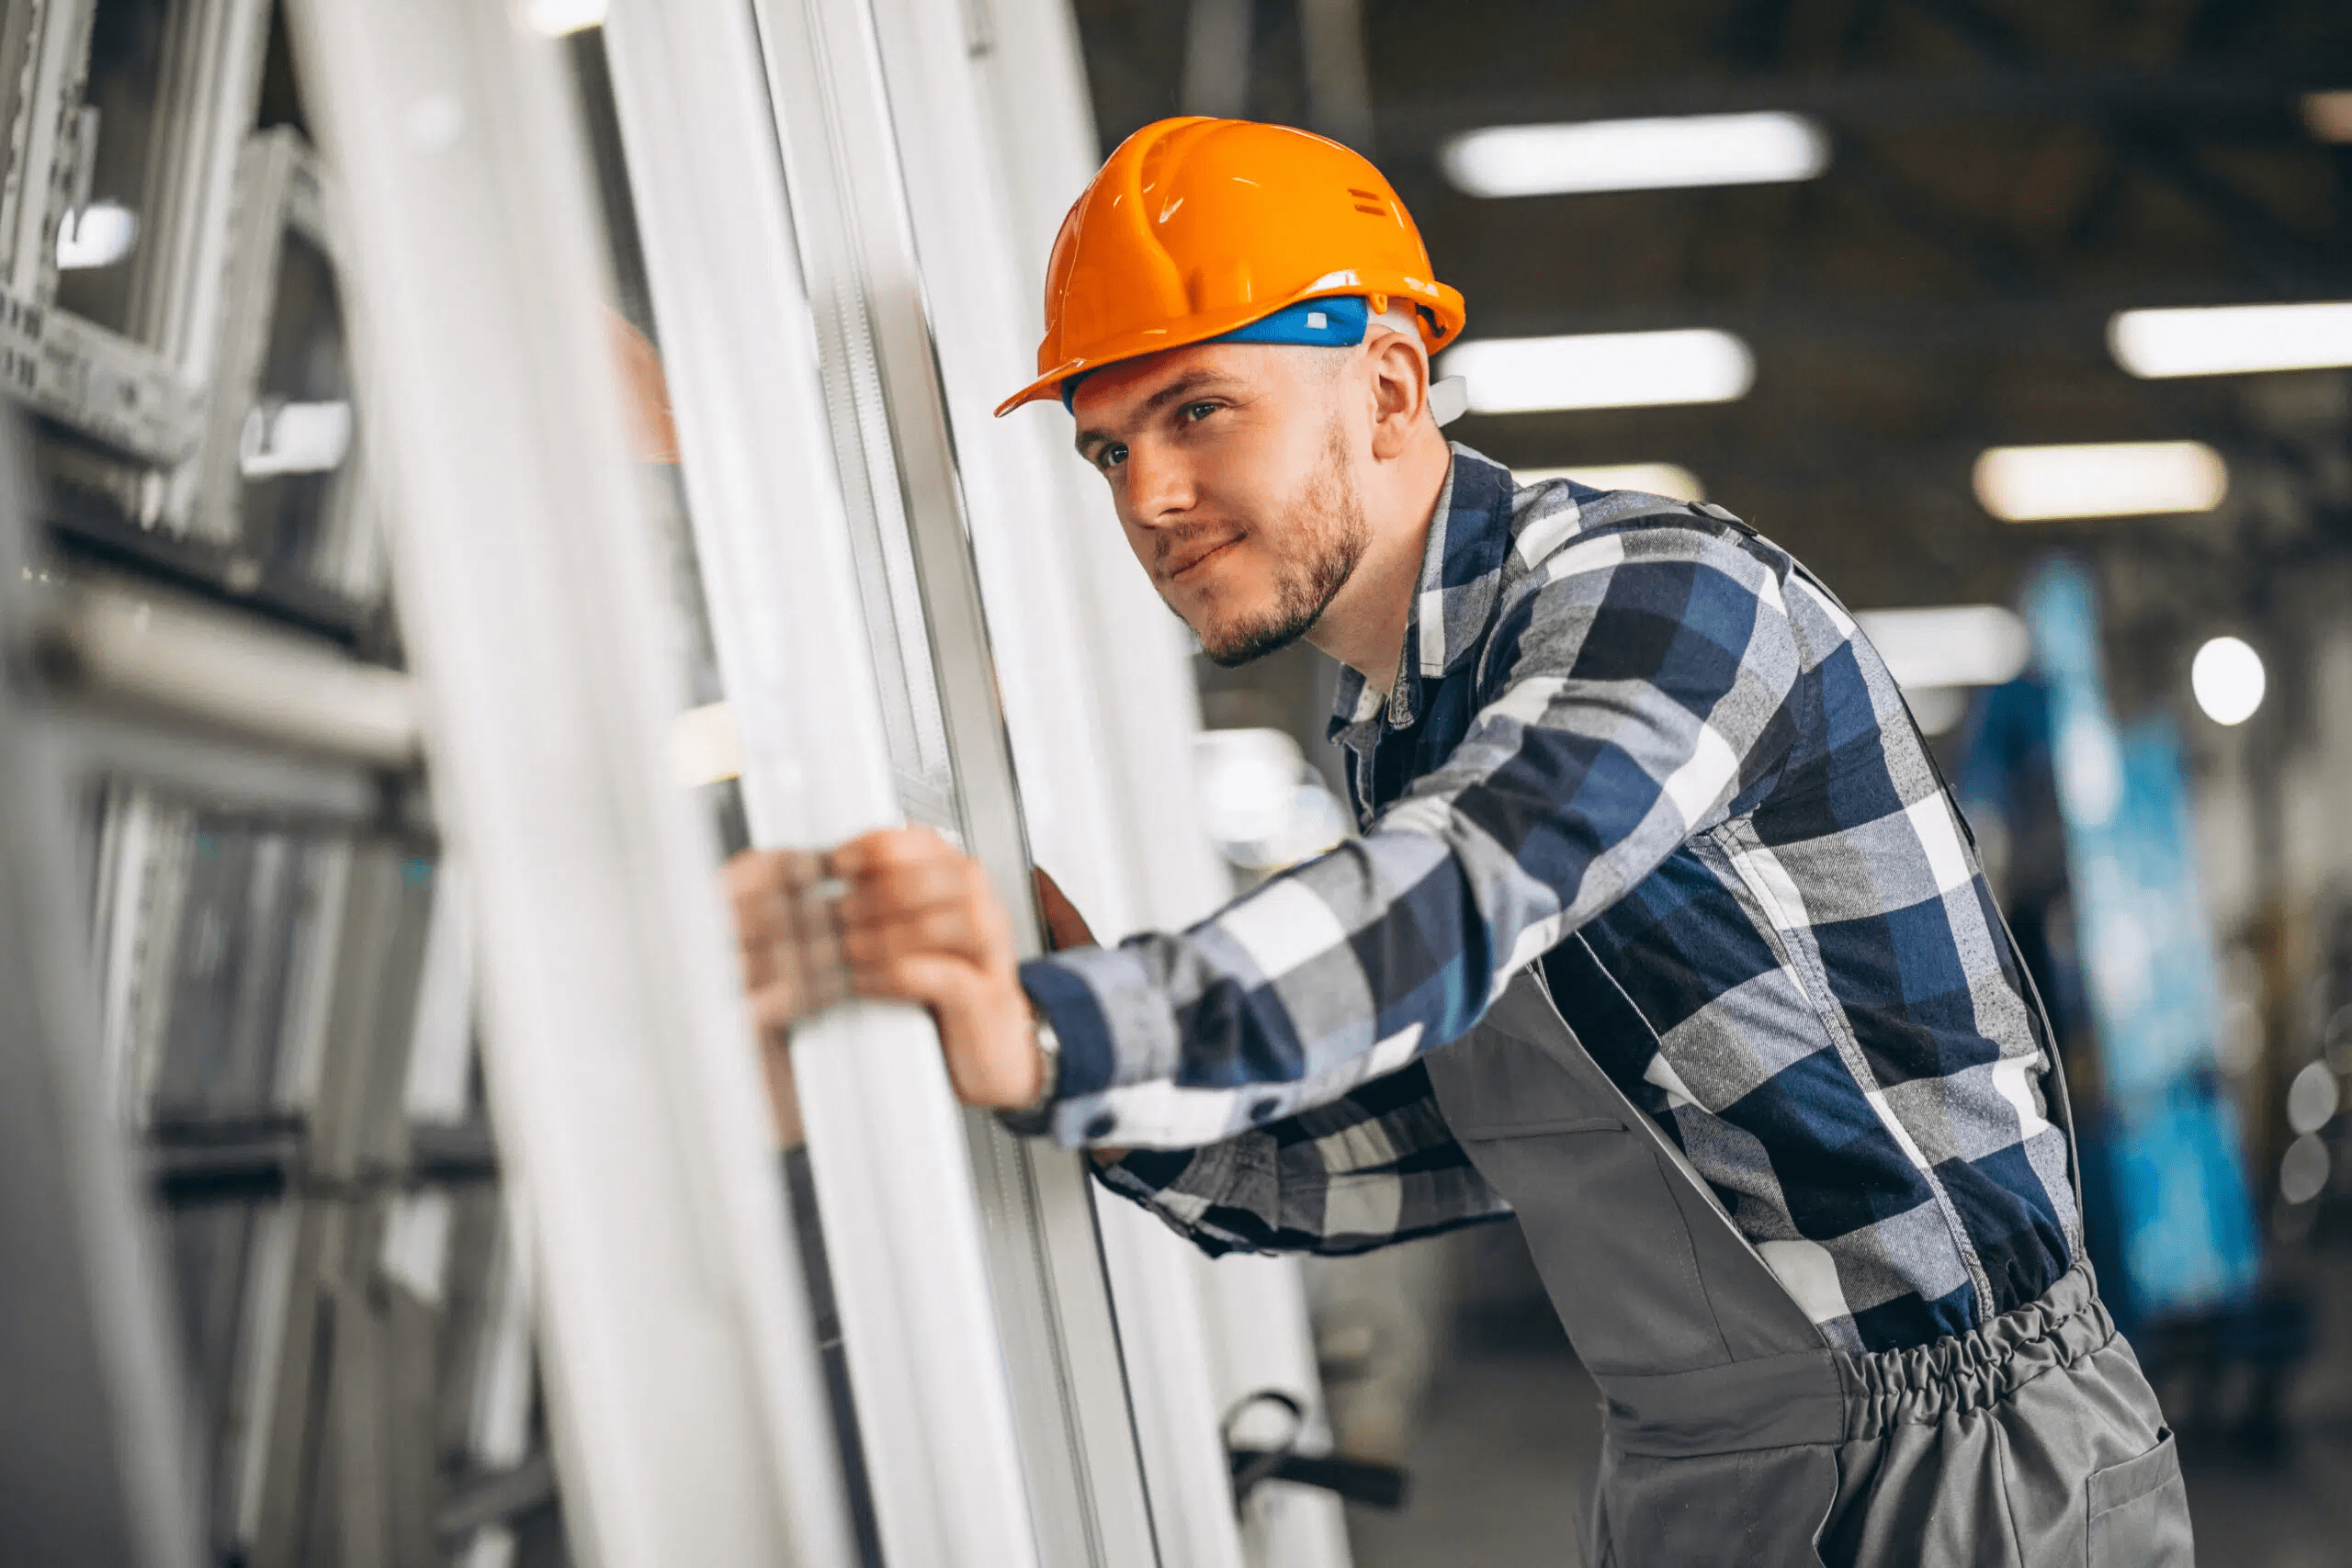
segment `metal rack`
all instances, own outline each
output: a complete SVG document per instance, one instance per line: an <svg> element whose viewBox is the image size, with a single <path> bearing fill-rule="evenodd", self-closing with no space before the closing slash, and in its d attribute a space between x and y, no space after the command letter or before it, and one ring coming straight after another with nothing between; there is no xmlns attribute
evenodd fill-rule
<svg viewBox="0 0 2352 1568"><path fill-rule="evenodd" d="M109 1397L140 1425L118 1452L119 1488L145 1495L108 1525L86 1517L32 1560L275 1564L485 1562L478 1543L519 1523L563 1549L535 1404L531 1327L476 1077L466 911L449 889L422 758L418 685L401 665L343 352L335 194L299 129L260 124L265 59L288 50L266 0L19 0L0 12L0 100L12 153L0 199L0 382L28 417L27 465L6 525L9 753L50 776L11 791L6 883L29 935L11 957L71 942L88 961L55 966L51 1014L11 1039L37 1044L84 1100L58 1123L86 1142L79 1179L119 1167L86 1198L134 1213L90 1258L118 1270L92 1318L143 1371ZM30 1515L12 1505L0 1529L13 1561Z"/></svg>
<svg viewBox="0 0 2352 1568"><path fill-rule="evenodd" d="M131 1161L104 1089L77 921L59 917L77 904L68 833L69 793L51 724L17 678L25 642L18 585L31 568L22 528L29 505L15 430L0 432L0 643L12 657L0 687L0 768L6 772L0 829L0 1002L7 1049L0 1052L0 1247L10 1265L0 1272L0 1306L13 1328L0 1352L11 1416L0 1442L0 1502L11 1547L31 1560L119 1562L147 1568L195 1568L202 1535L187 1449L176 1439L185 1416L161 1274Z"/></svg>

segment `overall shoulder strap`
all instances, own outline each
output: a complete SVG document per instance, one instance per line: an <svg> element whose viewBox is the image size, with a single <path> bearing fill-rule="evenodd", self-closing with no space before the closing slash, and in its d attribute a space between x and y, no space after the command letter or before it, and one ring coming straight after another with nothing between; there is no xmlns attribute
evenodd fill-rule
<svg viewBox="0 0 2352 1568"><path fill-rule="evenodd" d="M1736 1224L1714 1191L1683 1151L1649 1113L1640 1106L1587 1051L1559 1009L1544 969L1544 959L1538 959L1526 968L1535 992L1574 1059L1562 1064L1600 1089L1616 1107L1626 1125L1645 1134L1663 1161L1665 1179L1686 1190L1756 1269L1759 1285L1768 1284L1773 1292L1786 1293L1779 1277ZM1580 935L1571 935L1562 946L1576 945L1592 968L1622 994L1623 988L1590 953Z"/></svg>

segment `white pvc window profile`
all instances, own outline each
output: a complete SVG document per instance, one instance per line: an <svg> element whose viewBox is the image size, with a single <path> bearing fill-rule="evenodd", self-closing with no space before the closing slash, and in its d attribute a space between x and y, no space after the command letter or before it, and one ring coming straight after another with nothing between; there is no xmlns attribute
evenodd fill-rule
<svg viewBox="0 0 2352 1568"><path fill-rule="evenodd" d="M567 1532L583 1560L609 1567L832 1568L854 1560L831 1424L716 886L714 847L671 774L663 738L684 697L647 527L634 506L618 394L599 322L594 233L580 141L550 45L497 6L442 0L379 7L306 0L289 8L309 101L350 199L353 319L367 408L396 475L394 558L411 652L429 699L428 739L447 832L470 866L482 931L486 1077L503 1168L526 1201Z"/></svg>
<svg viewBox="0 0 2352 1568"><path fill-rule="evenodd" d="M895 631L872 637L880 682L915 704L935 703L949 758L950 825L984 864L1032 952L1037 941L1022 819L967 525L965 487L945 408L925 277L916 261L907 209L906 179L876 51L875 17L860 0L755 3L808 294L822 348L820 366L853 535L867 553L910 560L922 594L911 614L868 592L868 625ZM989 1116L964 1120L987 1244L988 1269L1038 1562L1053 1568L1151 1562L1159 1558L1086 1179L1074 1155L1012 1139ZM844 1326L855 1382L859 1325L845 1296ZM818 1199L828 1203L826 1175L819 1168Z"/></svg>
<svg viewBox="0 0 2352 1568"><path fill-rule="evenodd" d="M872 9L912 229L971 525L971 540L1034 852L1109 942L1144 926L1184 926L1231 893L1193 817L1188 747L1195 718L1188 652L1114 525L1102 483L1069 455L1066 415L1041 406L997 422L989 409L1030 373L1048 235L1093 170L1096 144L1066 4L1044 0L992 5L984 20L947 0L911 0ZM1161 1560L1193 1568L1239 1568L1242 1559L1202 1293L1207 1260L1138 1209L1077 1182L1057 1199L1077 1221L1093 1213L1117 1313L1117 1337ZM1079 1415L1114 1421L1108 1375ZM1328 1559L1291 1551L1285 1568L1319 1568ZM1071 1157L1037 1148L1033 1160L1069 1170Z"/></svg>
<svg viewBox="0 0 2352 1568"><path fill-rule="evenodd" d="M1038 619L1035 652L1065 683L1025 692L1020 644L999 637L1009 718L1041 863L1057 874L1106 942L1140 928L1182 929L1231 897L1232 883L1200 823L1191 756L1199 711L1187 636L1167 614L1112 521L1101 479L1069 453L1064 418L1046 407L992 422L996 394L955 390L961 356L949 339L1005 356L985 374L1025 379L1040 332L1049 239L1100 160L1075 22L1066 0L992 0L984 10L969 8L960 39L979 97L985 141L1010 234L1013 296L974 295L986 320L966 335L947 321L976 313L950 301L946 279L929 277L962 451L1013 452L1024 440L1042 456L1043 476L1016 468L1019 513L1004 516L989 505L988 476L968 465L976 547L995 624ZM1237 1401L1273 1386L1319 1414L1320 1392L1296 1258L1209 1259L1131 1203L1097 1202L1163 1560L1197 1568L1228 1562L1237 1544L1252 1568L1344 1568L1350 1559L1340 1503L1330 1494L1279 1483L1260 1487L1245 1511L1236 1543L1219 1417ZM957 39L947 0L924 0L929 10L888 11L881 39L910 170L910 207L926 255L947 252L976 288L984 271L960 265L989 244L957 244L954 200L933 206L922 182L941 178L953 197L958 149L918 131L946 73L902 76L900 37L928 25L932 62ZM992 566L1052 561L1071 579L1072 643L1045 630L1058 572L1018 571L1009 597ZM1091 677L1094 709L1078 717L1071 677Z"/></svg>
<svg viewBox="0 0 2352 1568"><path fill-rule="evenodd" d="M881 647L928 658L909 634L943 617L886 598L877 607L855 551L858 528L843 479L898 494L887 413L814 326L859 280L840 278L815 309L797 287L809 258L848 235L794 227L847 220L809 173L789 208L760 49L789 46L754 34L752 10L616 0L606 14L606 49L673 401L715 644L733 719L745 806L755 842L825 845L900 819L901 773L931 772L922 755L895 759L864 604L892 619ZM972 1167L930 1021L914 1009L854 1003L800 1027L791 1048L876 1523L888 1562L979 1567L1039 1562L1031 1503L1041 1483L1022 1467L1037 1450L1018 1424L999 1315ZM803 106L856 94L790 17ZM936 703L951 733L971 694L942 678ZM844 452L837 423L846 413L870 444Z"/></svg>

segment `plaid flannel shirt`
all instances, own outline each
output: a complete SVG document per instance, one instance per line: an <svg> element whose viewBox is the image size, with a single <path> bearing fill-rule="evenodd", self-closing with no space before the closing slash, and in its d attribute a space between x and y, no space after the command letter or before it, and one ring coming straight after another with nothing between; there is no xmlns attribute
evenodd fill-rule
<svg viewBox="0 0 2352 1568"><path fill-rule="evenodd" d="M1684 1151L1751 1243L1834 1343L1866 1351L1924 1344L2035 1299L2071 1265L2081 1234L2064 1133L2046 1121L2041 1081L2053 1064L1962 822L1884 666L1842 607L1789 556L1722 511L1558 481L1516 490L1507 470L1460 446L1432 524L1397 682L1385 702L1351 671L1331 731L1346 750L1363 836L1275 878L1189 931L1060 954L1024 965L1023 981L1062 1042L1056 1136L1134 1149L1100 1175L1204 1248L1352 1252L1507 1213L1450 1134L1418 1057L1464 1034L1518 969L1544 957L1555 998L1589 1052Z"/></svg>

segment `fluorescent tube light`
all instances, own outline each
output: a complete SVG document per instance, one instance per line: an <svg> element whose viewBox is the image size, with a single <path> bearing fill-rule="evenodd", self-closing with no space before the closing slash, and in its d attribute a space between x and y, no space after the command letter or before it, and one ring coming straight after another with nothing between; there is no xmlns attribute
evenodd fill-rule
<svg viewBox="0 0 2352 1568"><path fill-rule="evenodd" d="M2007 522L2204 512L2216 506L2227 492L2227 468L2220 455L2202 442L2171 442L2003 447L1986 449L1974 465L1974 491L1990 513Z"/></svg>
<svg viewBox="0 0 2352 1568"><path fill-rule="evenodd" d="M1736 400L1748 390L1754 379L1754 359L1745 342L1731 334L1708 328L1673 331L1475 341L1456 346L1442 356L1441 373L1465 378L1470 411L1487 413L1714 402Z"/></svg>
<svg viewBox="0 0 2352 1568"><path fill-rule="evenodd" d="M2025 668L2031 651L2028 627L2014 611L1996 604L1857 612L1855 618L1899 684L1907 689L1955 688L2002 684L2017 677Z"/></svg>
<svg viewBox="0 0 2352 1568"><path fill-rule="evenodd" d="M1922 734L1930 737L1941 736L1955 728L1966 716L1969 705L1968 688L1946 686L1903 687L1903 695Z"/></svg>
<svg viewBox="0 0 2352 1568"><path fill-rule="evenodd" d="M1829 162L1829 141L1818 123L1798 114L1763 112L1488 128L1454 137L1441 151L1442 166L1452 183L1469 195L1491 197L1796 181L1818 176Z"/></svg>
<svg viewBox="0 0 2352 1568"><path fill-rule="evenodd" d="M2267 691L2267 672L2259 654L2246 643L2235 637L2220 637L2203 643L2191 662L2191 691L2199 708L2216 723L2227 727L2242 723L2259 709Z"/></svg>
<svg viewBox="0 0 2352 1568"><path fill-rule="evenodd" d="M2352 91L2334 90L2304 94L2301 101L2301 116L2307 129L2315 140L2330 143L2352 143Z"/></svg>
<svg viewBox="0 0 2352 1568"><path fill-rule="evenodd" d="M2352 367L2352 300L2306 303L2129 310L2115 315L2109 325L2109 344L2117 362L2131 374L2148 378Z"/></svg>
<svg viewBox="0 0 2352 1568"><path fill-rule="evenodd" d="M1690 469L1675 464L1656 462L1589 467L1525 468L1512 469L1515 482L1528 486L1556 479L1566 479L1593 489L1634 491L1696 503L1706 500L1702 482Z"/></svg>

